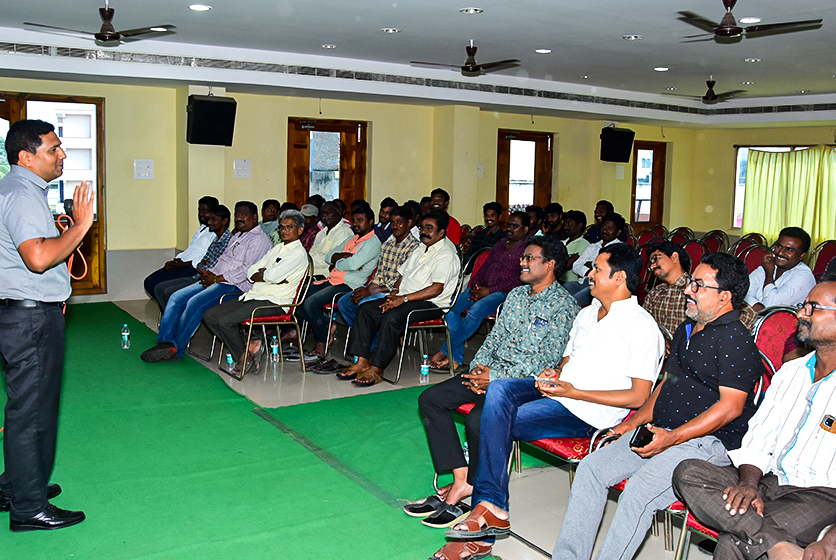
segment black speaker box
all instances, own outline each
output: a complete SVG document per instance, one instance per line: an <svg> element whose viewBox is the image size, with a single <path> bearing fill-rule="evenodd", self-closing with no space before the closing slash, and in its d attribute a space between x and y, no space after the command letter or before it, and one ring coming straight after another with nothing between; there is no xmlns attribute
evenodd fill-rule
<svg viewBox="0 0 836 560"><path fill-rule="evenodd" d="M603 161L621 163L628 163L632 154L633 141L635 136L635 132L631 130L612 127L607 127L602 129L600 136L601 141L600 158Z"/></svg>
<svg viewBox="0 0 836 560"><path fill-rule="evenodd" d="M189 95L187 109L187 126L186 139L188 143L227 146L232 146L235 117L237 103L234 98L199 95Z"/></svg>

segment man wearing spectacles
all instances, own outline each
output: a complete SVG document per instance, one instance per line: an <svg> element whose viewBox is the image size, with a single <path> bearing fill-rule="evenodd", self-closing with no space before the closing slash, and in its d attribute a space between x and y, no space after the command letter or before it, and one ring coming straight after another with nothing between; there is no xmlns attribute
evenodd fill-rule
<svg viewBox="0 0 836 560"><path fill-rule="evenodd" d="M633 557L649 529L656 511L667 507L676 500L671 483L672 472L682 460L694 458L722 466L730 464L726 451L739 448L748 420L754 412L754 385L764 371L754 340L739 320L739 310L748 287L748 272L741 260L723 253L712 253L704 257L685 287L686 319L677 329L671 343L671 353L666 362L665 377L644 405L632 416L609 431L617 440L587 456L578 466L562 528L553 553L553 560L589 560L595 543L609 488L625 479L629 479L620 497L614 518L600 546L596 560L628 560ZM640 447L631 447L631 434L644 426L651 432L650 442Z"/></svg>
<svg viewBox="0 0 836 560"><path fill-rule="evenodd" d="M786 363L774 377L738 449L730 453L733 466L716 466L700 461L685 461L675 470L673 479L676 492L702 522L720 532L715 553L717 559L755 559L767 554L770 559L831 559L836 557L836 530L831 530L817 543L817 538L822 529L836 520L836 415L836 281L826 281L813 288L804 302L798 304L798 339L815 349L813 353Z"/></svg>
<svg viewBox="0 0 836 560"><path fill-rule="evenodd" d="M810 248L811 242L809 234L800 227L788 227L781 230L778 239L764 256L760 267L753 271L750 276L750 287L745 299L756 311L776 305L794 305L803 301L816 282L814 275L808 266L802 262Z"/></svg>

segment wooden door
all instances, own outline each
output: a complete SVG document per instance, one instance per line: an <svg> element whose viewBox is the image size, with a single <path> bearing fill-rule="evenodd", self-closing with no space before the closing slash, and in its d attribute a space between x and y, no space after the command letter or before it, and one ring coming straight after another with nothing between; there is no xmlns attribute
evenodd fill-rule
<svg viewBox="0 0 836 560"><path fill-rule="evenodd" d="M529 203L543 207L551 201L553 157L553 134L541 132L504 130L500 129L498 133L497 156L496 199L506 210L503 214L503 219L507 217L507 210L510 204L511 158L511 143L515 140L534 142L533 197Z"/></svg>
<svg viewBox="0 0 836 560"><path fill-rule="evenodd" d="M633 171L630 224L636 234L655 225L662 224L663 216L665 178L666 156L666 143L660 142L634 141L633 150Z"/></svg>

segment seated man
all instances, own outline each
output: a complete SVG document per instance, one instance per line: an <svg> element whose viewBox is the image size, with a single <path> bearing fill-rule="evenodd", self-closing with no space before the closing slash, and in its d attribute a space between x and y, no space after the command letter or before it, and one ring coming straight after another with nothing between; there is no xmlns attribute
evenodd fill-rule
<svg viewBox="0 0 836 560"><path fill-rule="evenodd" d="M479 230L474 233L469 246L463 257L463 262L468 263L471 257L483 249L488 248L492 248L496 243L505 238L505 231L503 231L499 220L503 210L502 205L497 202L490 202L483 205L483 215L485 227Z"/></svg>
<svg viewBox="0 0 836 560"><path fill-rule="evenodd" d="M544 234L556 236L557 239L563 241L567 236L563 224L563 208L561 204L557 202L550 202L544 209L546 217L543 226Z"/></svg>
<svg viewBox="0 0 836 560"><path fill-rule="evenodd" d="M592 301L587 274L592 268L598 253L602 248L621 242L618 238L625 226L625 220L620 214L612 213L605 216L601 224L601 239L587 246L572 266L572 270L578 277L577 282L568 282L563 286L575 298L582 307L589 305Z"/></svg>
<svg viewBox="0 0 836 560"><path fill-rule="evenodd" d="M526 213L530 216L531 224L529 232L529 236L531 237L544 234L541 228L545 219L545 211L540 206L534 205L526 206Z"/></svg>
<svg viewBox="0 0 836 560"><path fill-rule="evenodd" d="M189 341L199 326L205 311L218 304L223 295L236 292L247 292L252 285L247 278L247 269L262 257L273 245L258 224L258 208L253 202L243 201L235 205L236 234L232 236L226 249L214 267L205 271L201 270L199 282L186 287L174 293L168 302L161 320L157 344L141 354L141 360L151 363L181 358Z"/></svg>
<svg viewBox="0 0 836 560"><path fill-rule="evenodd" d="M642 267L641 257L630 245L617 244L601 250L590 274L590 285L595 299L590 306L580 311L575 319L561 360L541 372L539 378L501 379L489 385L483 410L480 440L481 458L477 470L472 501L476 505L468 518L447 533L450 537L467 539L482 552L490 550L492 541L484 538L509 532L507 463L513 440L530 441L548 437L582 437L615 424L624 418L630 409L640 407L650 396L664 350L663 338L651 316L640 307L632 292L637 287ZM440 551L441 556L451 559L464 543L451 543Z"/></svg>
<svg viewBox="0 0 836 560"><path fill-rule="evenodd" d="M556 364L561 360L573 321L579 309L575 301L555 280L565 266L566 256L565 248L558 240L545 236L538 236L529 240L520 261L522 270L519 277L523 284L509 292L504 311L476 354L471 370L430 387L419 396L419 408L426 432L434 468L437 473L452 472L454 482L440 490L440 494L403 507L408 516L427 518L421 522L432 527L447 527L460 518L463 512L460 501L471 495L479 461L480 422L485 400L485 391L496 380L530 376ZM473 401L475 405L465 419L465 431L469 449L469 461L464 456L452 412L462 405ZM528 324L535 328L519 328Z"/></svg>
<svg viewBox="0 0 836 560"><path fill-rule="evenodd" d="M603 218L607 215L615 212L613 204L606 200L600 200L596 205L594 212L594 223L585 232L584 237L592 244L596 243L601 240L601 229L603 226ZM626 231L622 230L621 234L617 238L624 243L628 237Z"/></svg>
<svg viewBox="0 0 836 560"><path fill-rule="evenodd" d="M825 282L814 287L798 311L798 339L814 348L815 353L786 363L776 374L749 426L739 449L729 453L734 466L717 466L698 460L685 461L676 468L673 477L675 491L702 522L720 532L715 553L717 559L755 559L768 555L769 560L790 559L834 558L836 554L836 531L831 530L821 543L815 541L823 528L836 522L836 394L836 289L836 282Z"/></svg>
<svg viewBox="0 0 836 560"><path fill-rule="evenodd" d="M526 247L529 220L528 215L522 212L515 212L509 217L504 239L494 245L482 266L472 277L469 291L460 294L452 308L446 313L446 319L450 333L452 352L447 348L446 342L430 360L430 366L434 368L444 368L449 372L448 359L452 359L454 369L463 368L463 372L468 371L464 363L464 342L474 334L486 317L496 314L498 308L505 300L508 293L520 284L520 260Z"/></svg>
<svg viewBox="0 0 836 560"><path fill-rule="evenodd" d="M808 266L802 262L810 247L811 240L806 231L797 227L788 227L781 230L778 240L771 246L771 251L764 255L761 266L752 272L749 278L750 285L745 300L757 311L774 305L786 305L793 306L803 301L817 281Z"/></svg>
<svg viewBox="0 0 836 560"><path fill-rule="evenodd" d="M198 214L199 226L186 250L176 255L174 259L166 262L163 268L157 270L144 279L144 287L147 293L156 300L161 310L164 309L165 304L155 297L155 289L160 283L175 279L192 277L197 274L197 267L210 245L217 238L209 229L207 223L209 214L220 204L215 197L205 196L199 199L198 208Z"/></svg>
<svg viewBox="0 0 836 560"><path fill-rule="evenodd" d="M572 271L572 267L584 251L589 246L589 242L583 237L583 233L586 227L586 217L583 212L575 210L570 210L564 214L564 230L567 236L563 241L567 249L568 254L567 269L564 273L558 280L562 284L569 282L576 282L579 277Z"/></svg>
<svg viewBox="0 0 836 560"><path fill-rule="evenodd" d="M687 319L676 329L665 369L665 377L645 404L632 416L608 432L619 438L583 459L578 466L562 528L553 552L553 560L590 560L607 498L608 488L628 478L614 517L596 558L630 560L642 542L657 510L665 508L675 501L671 479L674 468L684 459L699 458L722 466L730 463L726 452L739 447L749 419L755 411L753 387L764 370L752 337L739 320L739 309L748 288L748 270L738 258L722 253L712 253L703 257L686 289ZM639 428L648 429L651 442L641 447L631 447L631 434Z"/></svg>
<svg viewBox="0 0 836 560"><path fill-rule="evenodd" d="M328 276L331 266L330 258L328 255L331 251L341 248L353 235L350 225L343 223L340 207L335 201L329 201L322 205L320 213L322 228L316 235L313 245L309 252L314 265L314 275L323 278Z"/></svg>
<svg viewBox="0 0 836 560"><path fill-rule="evenodd" d="M262 203L261 213L262 219L259 223L259 225L268 237L277 230L279 224L277 220L280 211L281 205L278 200L272 199L267 199Z"/></svg>
<svg viewBox="0 0 836 560"><path fill-rule="evenodd" d="M370 386L382 381L382 373L397 352L400 338L404 333L406 319L410 312L417 310L427 310L413 315L414 321L440 318L443 313L442 307L449 306L457 286L460 269L460 260L455 250L445 237L449 217L443 212L432 212L421 218L420 226L422 247L417 248L398 270L400 276L385 299L367 303L359 307L354 327L349 338L348 352L357 357L357 362L344 372L341 379L352 379L357 386ZM372 357L371 348L375 336L379 336L377 346Z"/></svg>
<svg viewBox="0 0 836 560"><path fill-rule="evenodd" d="M335 295L348 292L365 284L377 265L381 244L374 232L374 213L368 204L357 205L352 215L353 221L351 228L355 235L342 245L333 247L326 255L330 263L331 270L326 280L315 281L310 287L303 304L297 309L297 317L309 323L315 342L314 348L303 356L313 362L323 356L330 331L328 319L323 313L323 306L330 303Z"/></svg>
<svg viewBox="0 0 836 560"><path fill-rule="evenodd" d="M382 245L393 233L391 227L391 215L398 205L396 201L390 197L385 197L380 204L380 210L378 216L379 222L373 227L376 234Z"/></svg>
<svg viewBox="0 0 836 560"><path fill-rule="evenodd" d="M318 226L319 220L319 209L312 204L307 204L302 207L301 212L305 219L305 228L300 240L306 251L310 252L319 230ZM271 236L271 241L272 239L276 245L282 241L278 240Z"/></svg>
<svg viewBox="0 0 836 560"><path fill-rule="evenodd" d="M443 212L447 213L450 200L450 196L444 189L436 188L431 192L430 203L430 207L428 211ZM455 218L448 214L449 224L447 229L446 238L454 244L459 246L461 239L461 228L460 224ZM423 207L423 198L422 205Z"/></svg>
<svg viewBox="0 0 836 560"><path fill-rule="evenodd" d="M204 315L204 320L208 328L223 341L232 356L239 359L230 374L239 379L250 371L258 371L261 359L261 340L257 338L252 341L249 349L245 348L245 341L238 323L251 317L253 310L259 307L285 304L293 300L298 286L307 271L308 256L299 240L304 227L304 216L298 211L288 210L281 213L279 231L282 242L271 249L247 270L247 276L253 287L239 298L228 298L222 303L207 310ZM274 308L256 311L256 316L277 314L277 310ZM247 372L242 368L245 357L247 358Z"/></svg>

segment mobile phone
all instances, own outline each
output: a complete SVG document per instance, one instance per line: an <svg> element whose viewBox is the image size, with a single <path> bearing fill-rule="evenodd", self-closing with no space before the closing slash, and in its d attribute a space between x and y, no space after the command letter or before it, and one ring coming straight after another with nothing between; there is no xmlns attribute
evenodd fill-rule
<svg viewBox="0 0 836 560"><path fill-rule="evenodd" d="M647 425L641 425L634 433L629 444L631 448L642 448L650 444L653 438L653 432L647 428Z"/></svg>
<svg viewBox="0 0 836 560"><path fill-rule="evenodd" d="M541 384L546 385L553 387L557 385L556 382L557 380L553 378L545 377L535 377L534 379Z"/></svg>

